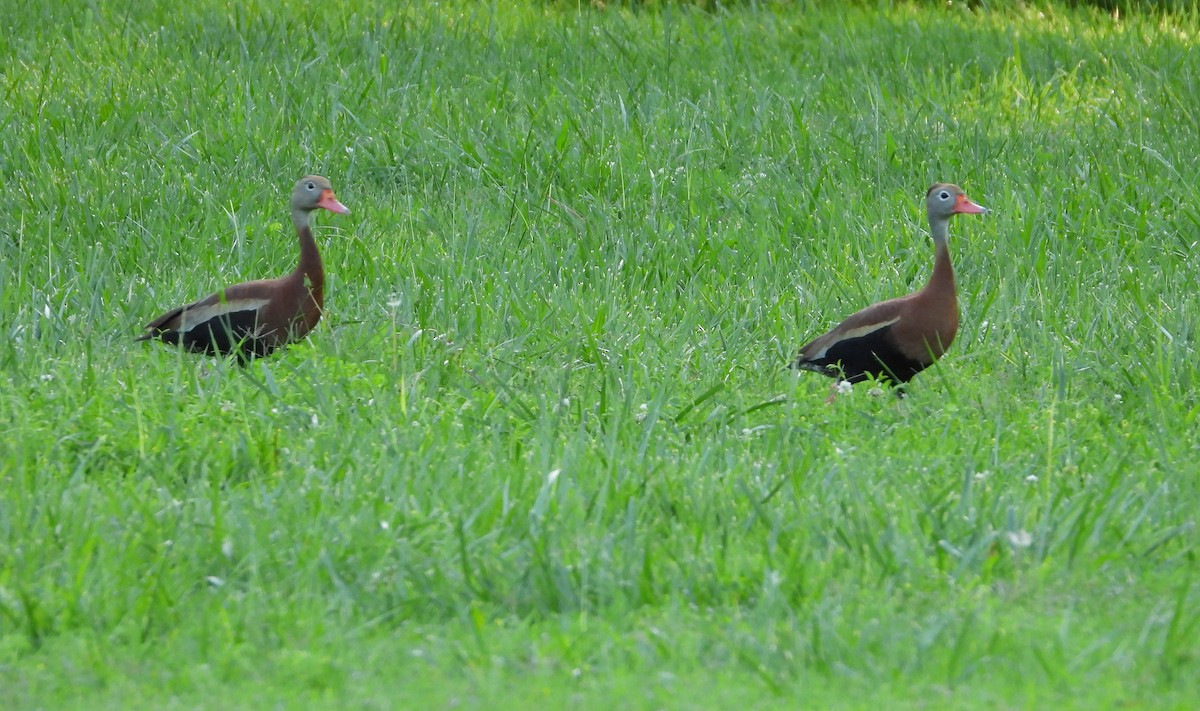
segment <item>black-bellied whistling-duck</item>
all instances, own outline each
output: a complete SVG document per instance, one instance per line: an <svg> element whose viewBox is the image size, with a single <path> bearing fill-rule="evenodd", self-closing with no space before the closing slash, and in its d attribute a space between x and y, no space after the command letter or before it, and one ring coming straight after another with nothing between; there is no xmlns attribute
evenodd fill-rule
<svg viewBox="0 0 1200 711"><path fill-rule="evenodd" d="M829 332L804 345L792 365L796 369L810 370L853 383L872 377L903 385L943 355L956 337L959 320L954 273L947 244L949 219L954 215L987 213L987 209L971 201L957 185L938 183L929 188L926 199L928 221L936 249L934 269L926 286L915 293L874 304L848 317Z"/></svg>
<svg viewBox="0 0 1200 711"><path fill-rule="evenodd" d="M311 213L320 208L337 213L349 213L348 209L336 199L330 183L326 178L314 175L301 178L292 192L291 213L299 240L300 258L297 268L288 275L274 279L252 281L227 287L198 301L171 310L149 323L139 340L158 339L168 343L181 345L189 351L220 355L236 355L240 362L267 355L283 345L303 339L319 321L323 309L324 269L310 224Z"/></svg>

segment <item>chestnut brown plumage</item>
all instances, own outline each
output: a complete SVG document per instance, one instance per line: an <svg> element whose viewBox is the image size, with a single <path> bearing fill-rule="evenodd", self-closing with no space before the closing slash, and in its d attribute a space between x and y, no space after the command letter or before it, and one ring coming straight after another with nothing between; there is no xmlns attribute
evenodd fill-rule
<svg viewBox="0 0 1200 711"><path fill-rule="evenodd" d="M848 317L833 329L802 347L791 368L810 370L854 383L872 377L900 384L906 383L944 354L956 336L959 320L955 280L947 242L949 220L953 215L987 213L986 209L968 199L962 190L955 185L938 183L929 188L926 198L927 215L935 248L934 270L926 286L913 294L877 303Z"/></svg>
<svg viewBox="0 0 1200 711"><path fill-rule="evenodd" d="M266 356L281 346L303 339L315 326L321 317L324 291L324 269L312 232L310 221L312 211L324 209L337 213L349 213L348 209L336 199L330 183L326 178L314 175L301 178L292 192L291 211L300 246L300 260L294 272L280 278L247 282L227 287L198 301L171 310L146 325L146 331L138 340L156 339L181 346L189 351L220 355L234 355L243 363L252 358Z"/></svg>

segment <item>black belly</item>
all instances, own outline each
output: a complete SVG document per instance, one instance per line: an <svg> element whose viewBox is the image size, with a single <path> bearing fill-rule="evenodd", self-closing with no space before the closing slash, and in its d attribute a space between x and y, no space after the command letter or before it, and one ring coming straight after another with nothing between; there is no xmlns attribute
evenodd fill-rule
<svg viewBox="0 0 1200 711"><path fill-rule="evenodd" d="M906 383L933 361L917 361L903 354L888 336L891 329L883 329L863 337L842 341L829 348L823 358L812 360L798 360L793 367L821 372L831 377L838 377L854 383L863 381L869 377L901 383Z"/></svg>
<svg viewBox="0 0 1200 711"><path fill-rule="evenodd" d="M218 315L185 331L167 330L156 335L166 343L180 344L188 351L220 356L235 355L242 361L269 355L277 346L276 340L263 333L259 327L257 310L247 310Z"/></svg>

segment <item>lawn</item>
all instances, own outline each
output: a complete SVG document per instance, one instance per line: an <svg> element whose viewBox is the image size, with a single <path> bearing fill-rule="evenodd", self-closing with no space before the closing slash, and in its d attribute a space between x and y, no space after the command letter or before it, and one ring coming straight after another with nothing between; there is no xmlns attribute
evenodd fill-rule
<svg viewBox="0 0 1200 711"><path fill-rule="evenodd" d="M87 2L35 0L2 13L0 162L7 204L0 243L0 694L5 709L236 708L1192 709L1200 705L1200 581L1196 581L1200 500L1200 306L1200 14L1105 13L1058 7L753 3L704 11L666 3L633 10L582 3ZM955 182L994 213L951 223L963 326L951 351L897 399L862 386L826 405L831 380L783 368L799 346L863 305L920 288L933 264L922 199L933 181ZM246 367L133 340L153 316L225 284L288 272L298 259L286 195L302 174L326 174L352 214L316 217L328 278L325 317L306 341Z"/></svg>

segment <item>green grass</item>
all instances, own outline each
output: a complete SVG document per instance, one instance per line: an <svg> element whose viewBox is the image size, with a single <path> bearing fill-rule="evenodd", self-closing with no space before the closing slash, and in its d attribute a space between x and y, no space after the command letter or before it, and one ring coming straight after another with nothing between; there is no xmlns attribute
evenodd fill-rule
<svg viewBox="0 0 1200 711"><path fill-rule="evenodd" d="M1200 281L1200 21L1195 14L1112 16L1085 10L763 5L701 11L669 5L636 11L557 4L218 2L29 3L2 13L0 166L7 206L0 239L0 684L7 708L1194 708L1200 696L1200 582L1195 581L1200 462L1196 292ZM860 306L919 287L932 265L920 199L933 180L955 181L995 214L951 225L964 324L952 351L899 401L858 390L827 407L828 380L781 367L799 345ZM247 368L131 341L149 318L225 283L285 273L297 259L285 199L296 177L325 173L353 214L318 218L329 281L326 318L306 342Z"/></svg>

